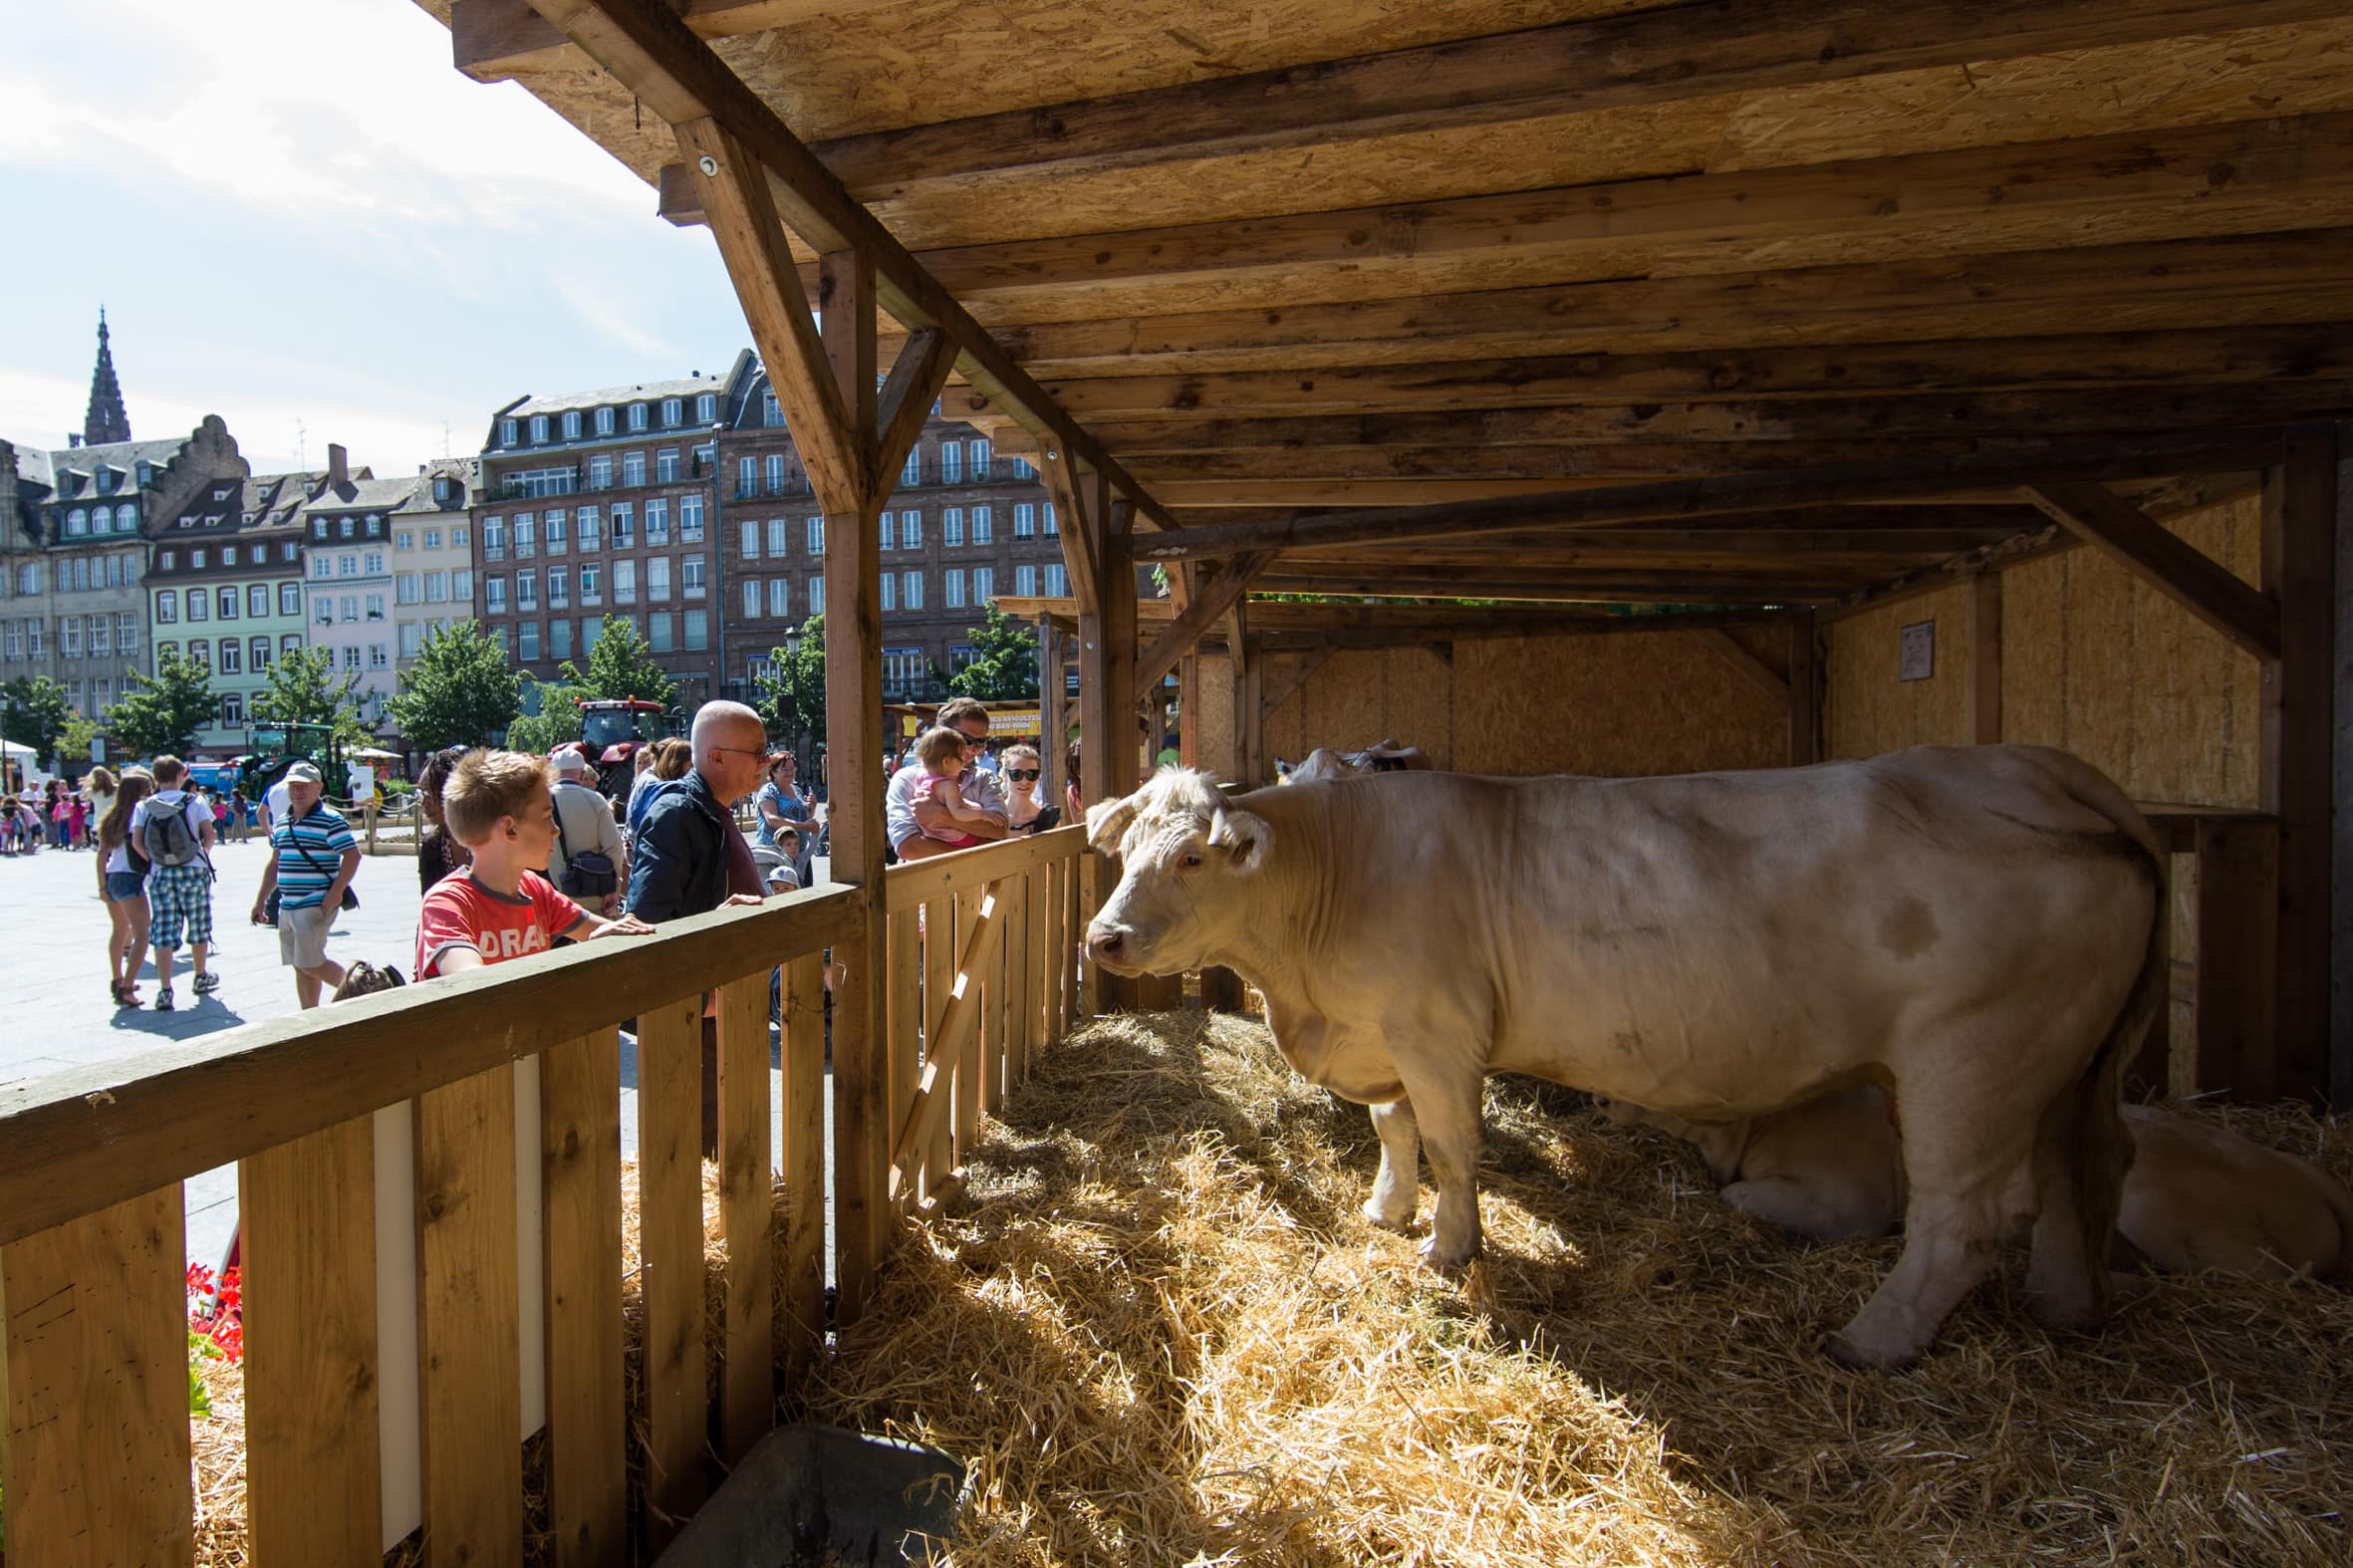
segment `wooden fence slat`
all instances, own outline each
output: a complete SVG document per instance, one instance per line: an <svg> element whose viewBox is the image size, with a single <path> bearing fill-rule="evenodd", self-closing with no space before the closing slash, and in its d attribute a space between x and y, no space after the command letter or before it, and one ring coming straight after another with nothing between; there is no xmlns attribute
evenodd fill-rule
<svg viewBox="0 0 2353 1568"><path fill-rule="evenodd" d="M424 1526L436 1562L521 1568L523 1523L520 1431L521 1416L514 1069L504 1064L418 1096L414 1119L421 1457Z"/></svg>
<svg viewBox="0 0 2353 1568"><path fill-rule="evenodd" d="M946 1012L955 966L955 928L953 900L939 897L923 905L923 969L924 1067L941 1085L941 1093L952 1092L947 1081L952 1074L954 1062L938 1058L941 1022ZM953 1169L950 1120L942 1117L923 1155L922 1197L934 1195Z"/></svg>
<svg viewBox="0 0 2353 1568"><path fill-rule="evenodd" d="M947 1006L933 1034L934 1059L926 1063L909 1119L893 1140L890 1177L894 1195L911 1185L919 1155L949 1123L956 1073L967 1045L973 1040L980 1020L982 1000L979 988L967 984L958 992L950 992ZM1000 947L1006 923L994 914L974 917L975 930L956 962L963 973L978 972L993 960Z"/></svg>
<svg viewBox="0 0 2353 1568"><path fill-rule="evenodd" d="M177 1182L0 1247L0 1406L5 1408L5 1435L0 1439L0 1503L5 1503L6 1555L29 1568L173 1568L192 1563L194 1550L185 1318L183 1194Z"/></svg>
<svg viewBox="0 0 2353 1568"><path fill-rule="evenodd" d="M1049 987L1048 1043L1050 1047L1064 1039L1070 1026L1073 1002L1067 982L1067 966L1064 959L1068 946L1066 938L1071 880L1075 874L1077 862L1065 859L1051 865L1047 916L1047 935L1049 955L1046 967Z"/></svg>
<svg viewBox="0 0 2353 1568"><path fill-rule="evenodd" d="M1065 961L1078 968L1078 951L1087 923L1101 904L1102 861L1098 856L1088 855L1078 863L1072 902L1069 908L1070 926ZM1087 963L1077 985L1076 1022L1090 1020L1103 1012L1104 974L1098 965Z"/></svg>
<svg viewBox="0 0 2353 1568"><path fill-rule="evenodd" d="M920 1071L921 979L921 946L915 911L904 911L888 916L888 1034L889 1040L887 1133L893 1137L912 1107L916 1078ZM894 1203L902 1212L911 1196L904 1188Z"/></svg>
<svg viewBox="0 0 2353 1568"><path fill-rule="evenodd" d="M985 965L966 966L966 957L981 906L990 897L986 888L960 894L955 901L954 937L954 972L950 982L951 999L959 988L969 992L976 1025L960 1042L948 1041L955 1048L952 1117L953 1166L959 1170L969 1163L978 1135L983 1064L982 1032L987 1022Z"/></svg>
<svg viewBox="0 0 2353 1568"><path fill-rule="evenodd" d="M546 1289L544 1357L547 1407L547 1490L552 1556L557 1568L593 1568L622 1560L625 1550L626 1458L625 1369L623 1344L619 1050L616 1030L606 1028L544 1051L540 1059L544 1276Z"/></svg>
<svg viewBox="0 0 2353 1568"><path fill-rule="evenodd" d="M253 1557L262 1566L372 1561L383 1549L374 1120L357 1119L246 1158L238 1167L248 1529Z"/></svg>
<svg viewBox="0 0 2353 1568"><path fill-rule="evenodd" d="M702 1071L701 998L693 996L646 1011L640 1018L638 1073L641 1279L645 1311L643 1377L647 1409L647 1509L643 1531L649 1556L665 1544L705 1498L706 1484L702 1458L707 1415L700 1147Z"/></svg>
<svg viewBox="0 0 2353 1568"><path fill-rule="evenodd" d="M1024 1079L1032 1030L1035 990L1029 970L1031 891L1035 878L1034 869L1005 880L1010 906L1003 969L1006 979L1002 1080L992 1079L992 1092L1000 1100Z"/></svg>
<svg viewBox="0 0 2353 1568"><path fill-rule="evenodd" d="M784 966L783 1173L787 1196L787 1222L783 1242L779 1293L786 1337L784 1364L787 1391L796 1394L825 1334L824 1310L825 1019L822 957L815 953L796 957Z"/></svg>
<svg viewBox="0 0 2353 1568"><path fill-rule="evenodd" d="M769 971L760 971L722 987L718 994L720 1219L727 1250L722 1315L721 1458L732 1466L775 1425L773 1238L770 1219L771 1196Z"/></svg>

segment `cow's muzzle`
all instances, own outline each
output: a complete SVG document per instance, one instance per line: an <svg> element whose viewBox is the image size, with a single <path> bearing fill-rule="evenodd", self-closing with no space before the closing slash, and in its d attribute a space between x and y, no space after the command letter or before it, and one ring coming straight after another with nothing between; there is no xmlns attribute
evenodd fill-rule
<svg viewBox="0 0 2353 1568"><path fill-rule="evenodd" d="M1089 924L1086 940L1086 952L1090 961L1114 973L1126 976L1141 974L1144 970L1133 958L1132 931L1125 927L1107 924L1099 920Z"/></svg>

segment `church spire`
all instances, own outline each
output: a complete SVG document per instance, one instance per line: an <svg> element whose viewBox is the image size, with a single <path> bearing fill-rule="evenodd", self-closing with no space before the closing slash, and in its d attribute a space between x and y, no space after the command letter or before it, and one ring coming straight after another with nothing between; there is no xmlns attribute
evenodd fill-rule
<svg viewBox="0 0 2353 1568"><path fill-rule="evenodd" d="M85 445L130 441L131 437L121 390L111 354L109 331L103 306L98 331L99 345L93 377L90 400L82 438Z"/></svg>

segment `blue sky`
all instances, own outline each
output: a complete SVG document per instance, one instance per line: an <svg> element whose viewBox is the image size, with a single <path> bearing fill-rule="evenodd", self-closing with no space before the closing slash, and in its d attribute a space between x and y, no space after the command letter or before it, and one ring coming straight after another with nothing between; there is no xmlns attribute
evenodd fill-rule
<svg viewBox="0 0 2353 1568"><path fill-rule="evenodd" d="M513 84L476 85L450 68L448 33L409 0L80 0L73 6L11 7L0 74L0 203L16 231L0 255L0 438L58 447L84 420L99 305L105 304L134 436L180 434L207 412L220 412L257 473L294 467L299 420L313 467L335 440L386 477L442 453L478 450L493 409L514 397L721 370L750 339L708 233L662 223L651 188Z"/></svg>

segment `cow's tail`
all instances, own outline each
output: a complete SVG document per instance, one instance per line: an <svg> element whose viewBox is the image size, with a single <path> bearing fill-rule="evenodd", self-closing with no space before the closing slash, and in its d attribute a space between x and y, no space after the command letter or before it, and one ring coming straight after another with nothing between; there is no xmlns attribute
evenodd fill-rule
<svg viewBox="0 0 2353 1568"><path fill-rule="evenodd" d="M2151 1030L2165 1028L2171 976L2171 911L2168 854L2139 810L2105 775L2079 763L2088 778L2069 779L2070 795L2113 821L2148 878L2152 903L2150 927L2140 968L2122 1008L2072 1091L2075 1132L2071 1178L2084 1256L2091 1261L2095 1298L2105 1310L2108 1280L2102 1261L2107 1257L2135 1150L2122 1114L2125 1077Z"/></svg>

